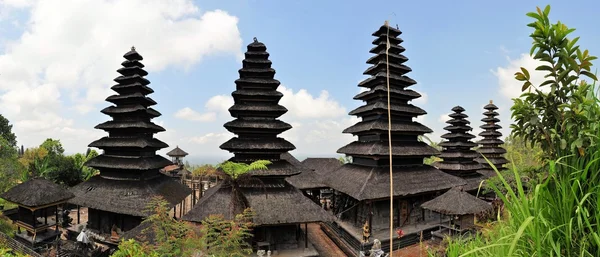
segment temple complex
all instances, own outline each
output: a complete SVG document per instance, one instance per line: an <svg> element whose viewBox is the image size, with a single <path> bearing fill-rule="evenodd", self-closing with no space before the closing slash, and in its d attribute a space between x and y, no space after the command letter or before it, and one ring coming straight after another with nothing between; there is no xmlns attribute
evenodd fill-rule
<svg viewBox="0 0 600 257"><path fill-rule="evenodd" d="M468 184L463 187L466 192L478 190L480 183L486 178L477 171L483 167L474 159L480 156L476 151L471 149L478 145L470 140L476 137L469 133L472 129L469 125L471 123L465 118L469 117L464 113L464 108L457 106L451 109L454 112L449 115L451 119L447 121L448 125L444 129L450 132L441 136L445 141L440 144L443 150L440 156L443 160L435 163L433 165L446 173L460 177L466 180Z"/></svg>
<svg viewBox="0 0 600 257"><path fill-rule="evenodd" d="M335 196L334 211L341 218L328 225L330 230L354 249L354 253L372 244L372 240L364 244L362 235L368 234L372 238L380 239L384 250L389 249L390 203L390 159L388 144L391 136L394 207L393 211L394 227L405 228L407 235L436 227L440 215L420 209L420 204L431 199L449 189L467 183L462 179L445 173L431 166L423 164L423 159L439 153L436 149L419 140L419 136L433 131L427 127L412 120L418 116L427 114L424 110L409 103L412 100L419 98L420 94L407 88L417 83L405 75L412 70L403 64L408 60L402 53L406 50L399 44L404 41L398 37L402 32L385 24L372 34L376 39L372 42L375 46L369 52L375 55L366 61L372 65L364 73L368 78L358 84L368 90L360 93L353 99L364 101L364 105L357 108L348 114L360 117L362 121L342 131L357 136L359 139L341 148L336 152L352 157L352 161L325 176L324 182L340 194ZM388 92L390 96L391 126L391 135L388 131ZM394 249L401 245L403 240L395 240ZM363 233L363 228L367 228L367 233ZM389 93L387 85L389 80Z"/></svg>
<svg viewBox="0 0 600 257"><path fill-rule="evenodd" d="M97 129L105 130L109 135L89 144L89 146L102 149L103 153L87 162L86 165L99 170L100 174L72 188L75 197L69 203L88 208L87 230L100 235L111 234L110 239L106 238L105 242L118 244L120 234L139 225L148 214L145 210L151 199L160 196L173 206L181 202L190 192L189 188L165 176L159 170L173 163L165 158L156 154L157 150L169 146L163 142L153 137L154 133L166 130L150 121L162 114L150 107L157 102L146 96L154 91L147 86L150 82L143 77L148 74L143 68L142 57L133 47L124 56L125 60L117 71L121 75L114 80L118 83L111 88L118 93L105 99L113 104L101 111L113 119L96 126Z"/></svg>
<svg viewBox="0 0 600 257"><path fill-rule="evenodd" d="M503 134L499 131L502 127L496 123L501 122L496 116L500 115L495 111L499 108L490 100L490 103L484 106L485 112L483 113L485 117L481 121L485 123L479 127L484 130L478 135L484 138L477 142L481 147L476 151L482 155L475 160L483 166L479 172L488 177L495 176L496 173L487 160L493 164L499 172L500 171L505 170L504 164L508 164L508 160L503 157L506 151L501 145L505 143L500 139Z"/></svg>
<svg viewBox="0 0 600 257"><path fill-rule="evenodd" d="M235 81L236 89L232 94L235 103L229 110L234 120L226 123L224 127L237 136L219 146L235 155L229 160L234 162L251 163L258 160L268 160L272 162L267 169L250 171L253 181L239 184L241 194L255 214L253 221L257 226L254 230L253 247L281 252L298 251L295 256L314 256L317 251L311 250L306 235L301 234L300 225L312 222L331 220L331 216L315 203L303 196L301 192L287 183L285 178L308 170L289 155L288 151L295 149L294 145L277 135L291 128L291 126L277 118L287 112L286 108L278 104L283 94L276 90L280 82L274 78L275 71L271 66L266 46L255 39L248 45L242 67L239 71L240 78ZM210 214L221 214L230 219L234 215L232 206L236 204L235 195L232 191L233 186L224 181L218 185L207 190L204 195L191 211L182 217L185 221L200 222Z"/></svg>

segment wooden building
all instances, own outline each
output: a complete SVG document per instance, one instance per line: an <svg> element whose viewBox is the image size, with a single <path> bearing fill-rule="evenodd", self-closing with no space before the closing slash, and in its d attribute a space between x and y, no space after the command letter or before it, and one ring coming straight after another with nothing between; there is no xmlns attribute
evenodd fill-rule
<svg viewBox="0 0 600 257"><path fill-rule="evenodd" d="M499 114L495 111L499 108L490 100L490 103L484 106L485 112L483 113L485 117L481 121L485 123L479 127L485 130L478 135L484 138L477 142L480 146L477 151L480 153L480 157L475 160L484 166L479 172L488 177L495 176L496 173L486 159L486 158L500 171L507 169L503 166L509 162L504 156L506 150L501 145L505 143L501 138L503 134L499 131L502 127L496 123L501 122L497 117Z"/></svg>
<svg viewBox="0 0 600 257"><path fill-rule="evenodd" d="M474 160L481 155L471 148L478 145L470 140L476 137L469 132L473 129L469 126L470 122L465 118L469 117L464 113L465 109L460 106L452 108L453 113L449 115L451 119L447 121L448 125L444 129L450 132L440 136L446 140L439 145L444 148L440 156L443 160L435 163L433 165L446 173L460 177L467 181L467 184L463 187L465 191L472 192L476 192L482 182L486 177L478 172L483 166Z"/></svg>
<svg viewBox="0 0 600 257"><path fill-rule="evenodd" d="M158 111L151 108L157 102L146 96L154 91L147 85L151 82L144 78L147 74L142 63L143 57L133 48L123 56L126 60L122 63L123 67L117 70L121 75L114 80L119 83L111 88L118 93L108 97L107 101L114 104L102 110L104 114L108 115L113 119L95 127L107 131L109 135L93 142L88 146L102 149L103 153L87 162L86 165L99 170L100 174L72 188L75 197L69 203L88 208L88 214L87 229L97 234L111 234L127 231L139 225L144 217L149 216L145 209L152 198L158 196L162 197L173 206L181 202L191 192L188 188L159 172L161 168L171 164L169 160L156 154L157 150L169 146L163 142L153 137L154 133L166 130L150 120L161 115ZM117 239L110 242L118 243Z"/></svg>
<svg viewBox="0 0 600 257"><path fill-rule="evenodd" d="M239 71L240 78L235 81L236 89L232 94L235 104L228 110L235 119L223 125L227 130L237 135L219 147L235 154L229 161L248 163L258 160L268 160L272 162L266 170L256 170L249 173L261 182L245 183L240 185L241 193L255 214L253 222L258 226L254 229L254 246L269 248L273 251L301 250L296 256L311 256L309 251L301 251L309 245L305 235L301 235L300 225L312 222L327 220L331 218L322 208L302 195L300 191L286 183L285 178L306 171L295 158L290 159L287 152L296 148L293 144L277 136L292 126L278 119L288 109L278 104L283 94L276 90L280 82L274 78L275 71L271 66L266 46L255 39L248 45L242 67ZM232 219L232 187L224 181L212 188L208 189L192 210L181 219L193 222L200 222L210 214L223 214L227 219Z"/></svg>
<svg viewBox="0 0 600 257"><path fill-rule="evenodd" d="M442 222L439 230L433 232L443 239L444 235L459 235L475 229L475 215L492 209L492 205L462 190L464 188L458 187L452 189L430 201L426 202L421 205L422 208L439 213L450 218L448 222Z"/></svg>
<svg viewBox="0 0 600 257"><path fill-rule="evenodd" d="M368 247L373 243L361 244L364 224L368 225L370 237L381 240L383 249L389 249L390 210L390 178L389 135L391 137L394 207L393 211L394 227L411 227L405 230L407 234L428 228L428 221L439 219L436 215L421 209L420 204L453 187L466 184L463 179L447 174L433 167L423 164L423 159L439 153L436 149L419 140L419 136L433 131L412 119L427 113L409 102L422 96L418 93L408 88L417 82L406 76L411 69L403 64L408 60L402 53L406 50L399 44L404 41L398 37L402 31L385 24L372 34L376 39L372 42L375 46L369 52L375 55L366 61L371 65L363 74L370 76L357 85L368 89L353 97L366 103L348 114L360 117L361 121L342 131L357 136L359 139L341 148L336 152L352 157L352 161L327 175L323 182L341 194L335 197L334 208L340 219L329 226L334 236L340 237L358 253L361 248ZM388 132L388 121L387 80L389 85L391 120L391 135ZM396 239L394 249L403 241Z"/></svg>
<svg viewBox="0 0 600 257"><path fill-rule="evenodd" d="M18 206L17 212L13 220L17 226L18 230L15 236L19 240L27 243L34 247L51 242L60 236L58 207L75 196L72 193L52 182L44 179L31 179L12 188L6 192L0 195L1 198Z"/></svg>

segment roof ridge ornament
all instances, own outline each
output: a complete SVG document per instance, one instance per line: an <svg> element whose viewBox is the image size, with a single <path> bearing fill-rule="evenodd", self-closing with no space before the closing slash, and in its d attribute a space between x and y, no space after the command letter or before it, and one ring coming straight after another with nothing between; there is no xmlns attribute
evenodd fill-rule
<svg viewBox="0 0 600 257"><path fill-rule="evenodd" d="M257 37L253 37L253 41L254 43L258 43Z"/></svg>
<svg viewBox="0 0 600 257"><path fill-rule="evenodd" d="M131 49L131 51L135 51L136 50L135 46L132 46Z"/></svg>

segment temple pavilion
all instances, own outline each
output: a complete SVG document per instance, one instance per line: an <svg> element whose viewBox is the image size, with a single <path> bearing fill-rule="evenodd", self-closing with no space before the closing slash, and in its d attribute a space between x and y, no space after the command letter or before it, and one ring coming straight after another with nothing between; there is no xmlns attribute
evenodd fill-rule
<svg viewBox="0 0 600 257"><path fill-rule="evenodd" d="M18 205L16 214L11 216L18 229L15 237L21 241L35 247L51 242L60 236L58 207L74 197L72 193L48 180L36 178L22 183L1 194L0 197L7 201Z"/></svg>
<svg viewBox="0 0 600 257"><path fill-rule="evenodd" d="M450 132L440 136L446 140L439 145L444 148L440 156L443 160L435 163L433 165L446 173L460 177L466 180L468 184L463 187L466 192L476 191L479 187L481 183L486 177L477 172L483 167L474 160L481 155L472 149L478 145L470 140L476 137L469 132L473 129L469 126L470 122L465 118L469 117L464 113L465 109L460 106L452 108L453 113L449 115L451 119L447 121L448 125L444 129Z"/></svg>
<svg viewBox="0 0 600 257"><path fill-rule="evenodd" d="M481 155L475 160L483 166L479 172L488 177L494 176L497 174L487 161L488 160L495 166L498 171L506 170L507 169L503 166L509 162L504 156L506 150L501 145L505 143L500 139L503 134L499 131L502 127L496 123L501 122L497 117L499 114L495 111L499 108L495 105L494 106L492 99L488 104L484 106L485 112L483 113L485 117L481 121L485 123L479 127L485 130L478 135L484 138L477 142L480 146L477 151Z"/></svg>
<svg viewBox="0 0 600 257"><path fill-rule="evenodd" d="M341 238L357 252L362 248L367 250L375 239L381 240L384 251L389 250L390 202L390 160L388 148L388 126L387 81L389 80L390 96L392 161L394 207L393 211L394 227L404 228L406 234L405 238L410 238L420 231L434 227L439 221L439 215L420 208L420 204L453 187L466 184L463 179L447 174L431 166L423 164L424 158L440 154L436 149L419 140L419 136L433 131L413 119L426 114L424 110L411 104L410 101L419 98L420 94L410 89L416 82L405 75L412 70L404 64L408 59L402 54L405 50L400 44L403 40L398 37L402 32L385 24L373 33L375 46L369 52L375 55L366 61L371 65L364 73L368 78L359 83L358 87L365 87L367 91L359 93L353 99L364 101L363 105L348 113L360 117L361 121L342 131L357 136L359 139L341 148L336 152L352 157L352 161L325 176L324 182L339 193L334 202L335 213L341 218L328 226L334 235ZM371 238L368 243L362 244L363 227L367 229ZM394 249L404 241L395 239Z"/></svg>
<svg viewBox="0 0 600 257"><path fill-rule="evenodd" d="M280 252L298 251L293 256L312 256L317 252L309 249L309 245L306 239L306 226L303 235L299 225L313 222L330 220L331 216L316 204L307 198L297 189L286 183L285 178L306 171L294 158L290 158L288 151L295 149L295 146L277 135L291 128L291 126L277 118L287 112L286 108L278 104L283 94L276 90L280 82L274 78L275 71L271 66L266 46L255 39L247 47L243 67L239 70L240 78L235 81L236 89L232 94L235 104L228 110L235 119L223 126L237 136L224 143L220 147L235 154L229 161L247 163L259 160L268 160L272 162L266 170L250 171L253 181L240 184L241 194L255 214L253 221L255 225L253 243L256 248L267 249ZM204 195L191 211L181 218L193 222L200 222L210 214L221 214L230 219L233 213L232 187L226 180L207 190ZM295 160L291 164L290 159Z"/></svg>
<svg viewBox="0 0 600 257"><path fill-rule="evenodd" d="M116 71L122 75L114 80L118 83L111 88L118 93L105 99L113 104L101 111L113 119L100 124L95 127L107 131L109 135L89 144L90 147L96 147L102 149L103 153L87 162L86 165L99 170L100 174L72 188L75 197L69 203L88 208L87 230L102 235L110 233L112 237L108 243L118 243L118 239L113 235L127 231L139 225L144 217L149 216L145 209L152 198L159 196L173 206L181 202L190 192L189 188L171 179L158 171L162 168L171 164L169 160L156 154L157 150L169 146L163 142L153 137L154 133L166 130L160 126L155 124L150 120L162 114L149 106L156 105L155 101L148 97L154 91L147 85L151 82L144 78L148 73L143 69L142 56L133 48L123 56L126 60L122 63L122 67Z"/></svg>
<svg viewBox="0 0 600 257"><path fill-rule="evenodd" d="M169 152L167 152L167 156L171 157L171 164L160 170L165 174L178 180L181 180L184 176L188 176L192 173L186 169L182 159L189 154L177 146Z"/></svg>

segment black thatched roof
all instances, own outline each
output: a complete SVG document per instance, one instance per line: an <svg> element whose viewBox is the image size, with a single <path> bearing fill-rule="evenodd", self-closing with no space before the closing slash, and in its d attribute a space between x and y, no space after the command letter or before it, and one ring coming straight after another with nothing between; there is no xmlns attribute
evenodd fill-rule
<svg viewBox="0 0 600 257"><path fill-rule="evenodd" d="M325 184L358 200L378 199L389 198L390 191L389 190L390 179L388 167L368 167L351 164L345 164L338 169L326 175L323 180ZM406 196L429 192L444 190L457 186L465 185L466 181L458 177L447 174L437 169L427 165L414 165L412 166L398 166L393 168L394 188L394 196Z"/></svg>
<svg viewBox="0 0 600 257"><path fill-rule="evenodd" d="M376 160L389 158L387 142L388 125L387 110L391 111L392 118L391 131L393 135L392 143L393 147L392 151L394 158L399 158L397 165L423 164L419 157L426 157L439 154L439 152L426 144L418 141L418 136L432 131L428 128L412 119L427 113L423 109L408 103L412 100L419 98L420 94L407 88L417 83L405 75L412 70L404 64L409 59L402 55L404 48L399 45L402 41L398 36L402 33L398 29L390 27L386 24L382 26L373 34L376 38L372 43L376 46L369 51L375 55L366 62L372 65L363 74L370 76L357 86L367 88L367 91L359 93L354 99L365 101L364 105L357 108L349 113L363 119L359 122L343 131L358 136L358 140L341 148L336 152L352 156L360 156ZM387 105L388 83L389 82L390 106ZM387 42L391 43L386 55Z"/></svg>
<svg viewBox="0 0 600 257"><path fill-rule="evenodd" d="M76 197L70 200L70 203L104 211L142 217L148 216L144 211L150 200L155 196L161 196L173 206L179 203L192 192L189 188L169 178L166 175L160 174L156 178L148 180L117 180L105 178L101 176L95 176L84 182L71 188Z"/></svg>
<svg viewBox="0 0 600 257"><path fill-rule="evenodd" d="M333 216L307 198L298 190L290 186L278 187L261 189L251 188L242 188L243 195L248 199L251 208L255 213L254 224L259 225L268 225L291 224L322 221L329 221L333 220ZM222 215L227 219L233 219L230 214L231 192L231 188L220 184L207 190L204 195L191 211L183 216L181 220L196 222L200 222L205 218L212 214L218 214Z"/></svg>
<svg viewBox="0 0 600 257"><path fill-rule="evenodd" d="M125 232L121 237L124 240L134 239L138 242L144 243L148 243L149 245L153 245L156 240L156 236L155 232L153 228L153 222L149 221L144 221L139 225L132 229Z"/></svg>
<svg viewBox="0 0 600 257"><path fill-rule="evenodd" d="M503 157L506 150L500 146L505 143L499 138L503 135L497 130L501 128L501 126L497 124L500 120L496 116L500 115L495 111L499 108L492 103L490 99L490 103L483 108L487 111L483 113L485 117L481 120L485 123L479 127L485 130L479 134L483 139L477 142L481 147L477 150L480 156L474 160L482 165L482 169L488 171L482 171L485 173L494 173L493 169L487 162L486 158L499 170L506 170L503 165L508 163L509 161Z"/></svg>
<svg viewBox="0 0 600 257"><path fill-rule="evenodd" d="M343 165L343 164L339 159L333 158L308 158L304 160L303 159L302 164L308 168L314 170L318 175L322 176L331 172L337 169Z"/></svg>
<svg viewBox="0 0 600 257"><path fill-rule="evenodd" d="M311 169L306 169L299 174L292 176L286 178L285 180L289 183L296 188L304 190L307 189L313 189L324 188L328 187L321 181L321 176Z"/></svg>
<svg viewBox="0 0 600 257"><path fill-rule="evenodd" d="M177 147L167 153L168 156L173 157L183 157L188 155L188 153L184 151L177 146L175 146Z"/></svg>
<svg viewBox="0 0 600 257"><path fill-rule="evenodd" d="M471 148L477 145L470 140L476 136L469 133L472 129L469 125L470 122L466 119L468 116L462 112L466 111L460 105L452 108L453 113L449 115L451 119L446 122L450 125L444 128L449 132L440 137L447 139L439 145L443 147L442 155L438 156L444 160L434 163L434 166L447 173L463 177L474 176L482 176L476 172L482 168L480 164L474 160L480 155Z"/></svg>
<svg viewBox="0 0 600 257"><path fill-rule="evenodd" d="M282 138L277 137L277 135L291 128L291 125L277 119L288 110L278 103L283 95L276 90L280 83L278 80L274 79L275 71L271 66L266 46L255 39L252 43L247 46L243 67L239 70L240 78L235 81L237 90L232 93L234 104L229 110L235 120L223 124L227 130L237 135L219 147L235 154L231 161L248 163L257 160L269 160L275 163L266 171L261 171L261 176L287 176L299 173L288 170L287 164L274 164L280 161L280 155L296 148L294 145Z"/></svg>
<svg viewBox="0 0 600 257"><path fill-rule="evenodd" d="M459 188L452 188L452 189L430 201L426 202L421 205L422 208L448 215L458 215L477 214L493 208L490 204L470 194L463 191Z"/></svg>
<svg viewBox="0 0 600 257"><path fill-rule="evenodd" d="M58 185L45 179L32 179L15 186L0 195L0 197L8 201L25 207L34 208L61 202L68 200L74 197L72 193Z"/></svg>
<svg viewBox="0 0 600 257"><path fill-rule="evenodd" d="M147 86L151 82L144 78L147 74L142 63L143 57L133 48L123 56L126 60L122 63L122 67L116 71L122 75L113 80L119 83L111 88L118 94L107 97L107 101L115 104L102 110L104 114L109 115L112 119L96 126L96 128L107 131L109 135L93 142L88 146L103 149L104 153L88 161L85 165L98 169L102 173L111 173L112 178L121 175L128 178L144 176L156 176L161 168L171 163L166 159L154 153L158 150L169 146L165 143L148 135L165 130L160 126L155 124L150 120L161 115L159 112L149 107L157 103L146 95L154 91Z"/></svg>

